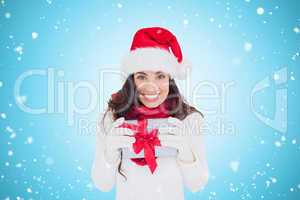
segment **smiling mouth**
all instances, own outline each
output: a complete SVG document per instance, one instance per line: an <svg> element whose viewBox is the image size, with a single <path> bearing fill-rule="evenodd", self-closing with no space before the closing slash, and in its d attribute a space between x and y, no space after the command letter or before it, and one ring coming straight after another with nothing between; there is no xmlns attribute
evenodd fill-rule
<svg viewBox="0 0 300 200"><path fill-rule="evenodd" d="M154 102L154 101L158 100L159 94L159 93L155 94L150 94L152 95L148 94L140 94L148 101Z"/></svg>

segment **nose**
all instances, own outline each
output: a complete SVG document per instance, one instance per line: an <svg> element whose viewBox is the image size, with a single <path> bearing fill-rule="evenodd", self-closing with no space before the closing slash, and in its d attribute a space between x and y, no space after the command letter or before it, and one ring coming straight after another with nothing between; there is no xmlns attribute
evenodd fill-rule
<svg viewBox="0 0 300 200"><path fill-rule="evenodd" d="M152 95L153 93L153 95L158 93L159 92L159 88L157 84L156 83L151 81L152 82L148 81L150 82L145 83L140 86L140 88L144 93Z"/></svg>

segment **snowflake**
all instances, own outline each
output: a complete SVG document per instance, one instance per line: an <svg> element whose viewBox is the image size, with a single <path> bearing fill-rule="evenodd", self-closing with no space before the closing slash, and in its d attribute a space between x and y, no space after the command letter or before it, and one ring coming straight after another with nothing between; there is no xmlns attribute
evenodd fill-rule
<svg viewBox="0 0 300 200"><path fill-rule="evenodd" d="M272 183L276 183L277 181L278 180L274 177L269 178L271 179Z"/></svg>
<svg viewBox="0 0 300 200"><path fill-rule="evenodd" d="M231 168L233 172L237 172L240 164L239 161L231 161L230 164L230 168Z"/></svg>
<svg viewBox="0 0 300 200"><path fill-rule="evenodd" d="M276 73L274 73L273 78L275 80L279 80L279 75Z"/></svg>
<svg viewBox="0 0 300 200"><path fill-rule="evenodd" d="M12 156L13 155L13 151L11 150L8 151L8 156Z"/></svg>
<svg viewBox="0 0 300 200"><path fill-rule="evenodd" d="M118 8L122 8L124 6L120 3L118 3L117 6Z"/></svg>
<svg viewBox="0 0 300 200"><path fill-rule="evenodd" d="M189 20L185 19L183 22L184 25L188 25L189 24Z"/></svg>
<svg viewBox="0 0 300 200"><path fill-rule="evenodd" d="M22 46L18 46L14 49L16 53L17 52L20 56L21 55L23 54L23 47Z"/></svg>
<svg viewBox="0 0 300 200"><path fill-rule="evenodd" d="M17 169L18 168L21 168L23 166L21 165L23 164L20 163L16 164Z"/></svg>
<svg viewBox="0 0 300 200"><path fill-rule="evenodd" d="M11 13L7 12L5 14L5 18L7 19L11 18Z"/></svg>
<svg viewBox="0 0 300 200"><path fill-rule="evenodd" d="M38 37L38 33L36 32L32 32L32 39L36 39Z"/></svg>
<svg viewBox="0 0 300 200"><path fill-rule="evenodd" d="M245 42L244 45L244 49L246 52L250 52L251 51L253 46L252 45L250 42Z"/></svg>
<svg viewBox="0 0 300 200"><path fill-rule="evenodd" d="M27 144L32 144L33 140L33 138L32 137L28 137L26 141Z"/></svg>
<svg viewBox="0 0 300 200"><path fill-rule="evenodd" d="M281 143L278 141L276 141L275 144L276 147L281 147Z"/></svg>
<svg viewBox="0 0 300 200"><path fill-rule="evenodd" d="M1 113L1 117L4 119L6 119L6 114L5 113Z"/></svg>
<svg viewBox="0 0 300 200"><path fill-rule="evenodd" d="M119 16L117 20L118 22L119 23L120 23L124 20L120 17Z"/></svg>
<svg viewBox="0 0 300 200"><path fill-rule="evenodd" d="M264 13L264 9L262 7L258 7L257 10L256 10L258 15L263 15Z"/></svg>
<svg viewBox="0 0 300 200"><path fill-rule="evenodd" d="M31 188L27 188L27 192L30 193L32 193L32 189Z"/></svg>
<svg viewBox="0 0 300 200"><path fill-rule="evenodd" d="M300 28L298 27L294 27L293 30L296 34L299 34L300 32Z"/></svg>

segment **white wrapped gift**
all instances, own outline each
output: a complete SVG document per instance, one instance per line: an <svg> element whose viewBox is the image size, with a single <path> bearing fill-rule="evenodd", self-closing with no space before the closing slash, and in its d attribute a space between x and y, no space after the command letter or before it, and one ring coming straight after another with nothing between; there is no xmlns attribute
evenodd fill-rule
<svg viewBox="0 0 300 200"><path fill-rule="evenodd" d="M156 118L154 119L147 119L147 131L149 132L154 129L165 128L171 129L174 127L169 123L168 122L168 118ZM171 147L159 146L155 146L155 156L160 157L176 157L178 153L177 149ZM137 154L134 151L132 147L130 148L122 148L122 155L124 159L135 158L144 158L144 150ZM137 124L137 120L126 120L125 123L132 124ZM158 135L160 134L158 131Z"/></svg>

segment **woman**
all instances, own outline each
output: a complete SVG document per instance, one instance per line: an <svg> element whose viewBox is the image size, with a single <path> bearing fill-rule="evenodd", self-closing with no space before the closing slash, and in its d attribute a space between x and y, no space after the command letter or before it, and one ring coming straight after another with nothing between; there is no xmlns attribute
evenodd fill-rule
<svg viewBox="0 0 300 200"><path fill-rule="evenodd" d="M200 191L206 184L208 180L208 169L205 154L203 138L200 132L203 116L199 111L185 102L176 85L174 78L183 79L187 70L182 58L181 50L175 36L169 31L161 27L142 28L135 33L130 52L123 60L121 68L127 78L122 88L117 93L113 94L108 104L108 108L98 127L95 158L92 169L92 178L97 188L103 191L109 191L116 185L116 200L151 200L155 199L166 200L184 200L184 186L193 192ZM155 156L155 165L151 168L146 158L123 159L122 148L132 148L138 139L134 130L122 126L124 120L137 119L149 119L151 118L167 118L169 123L173 124L175 128L169 129L159 129L155 138L159 146L176 148L179 153L175 156L163 157Z"/></svg>

